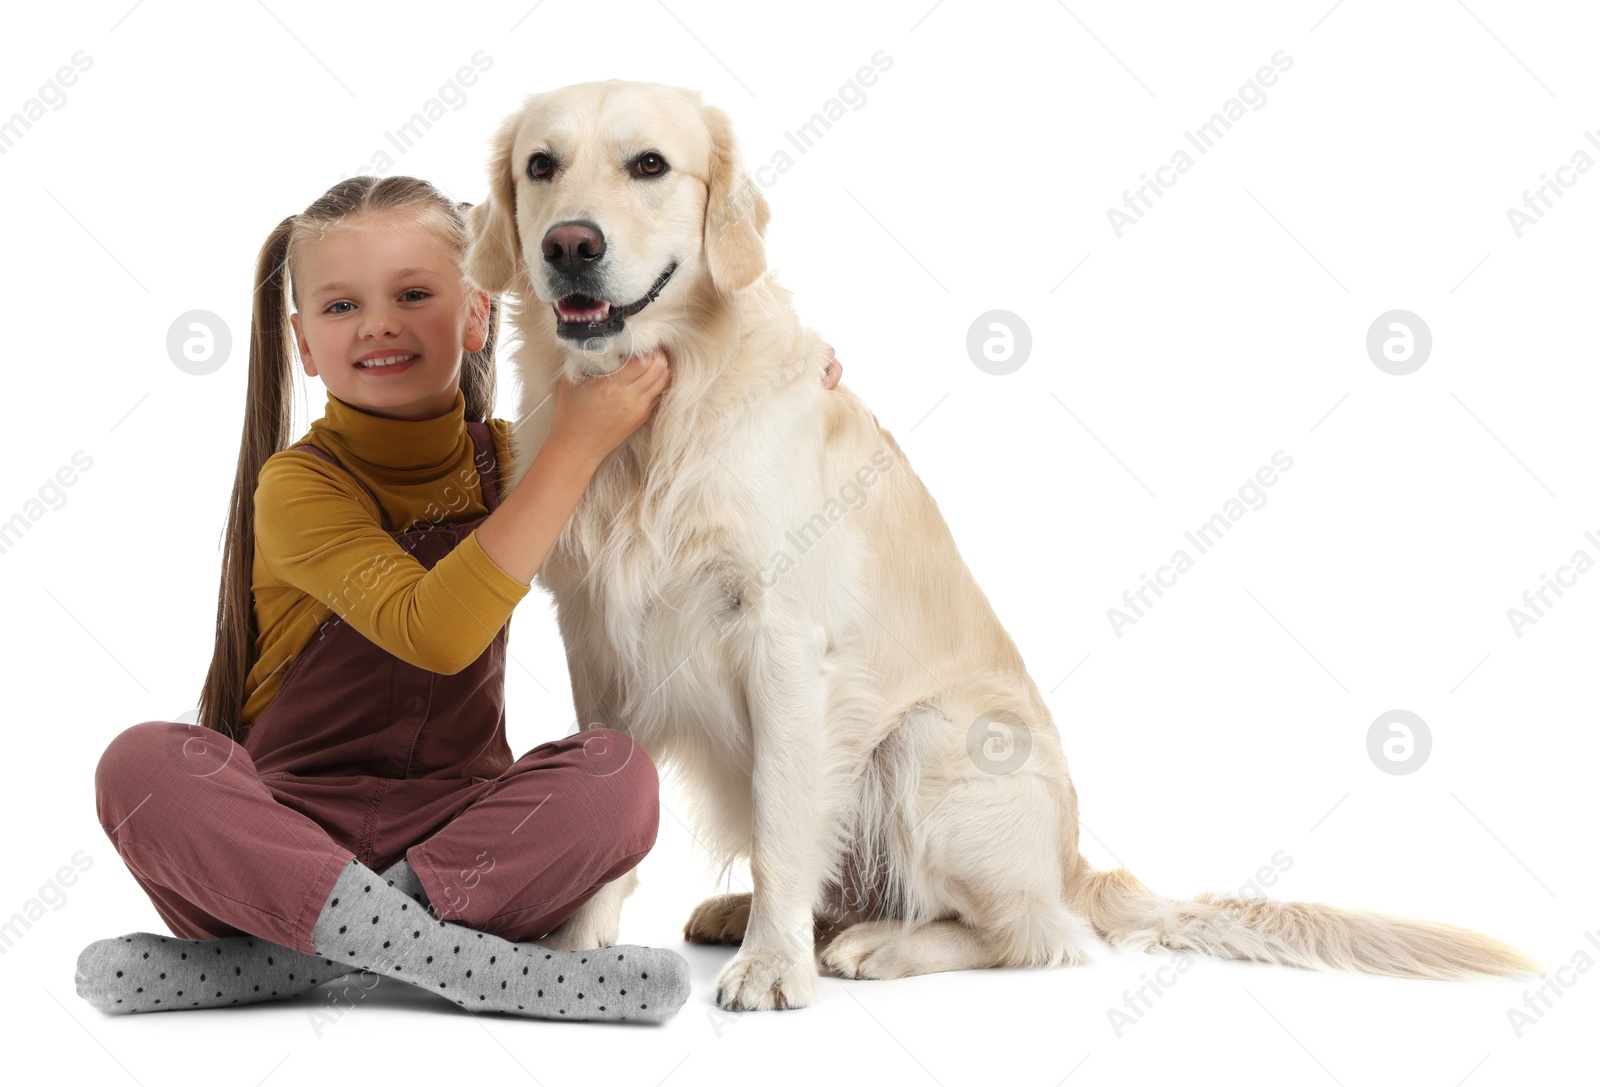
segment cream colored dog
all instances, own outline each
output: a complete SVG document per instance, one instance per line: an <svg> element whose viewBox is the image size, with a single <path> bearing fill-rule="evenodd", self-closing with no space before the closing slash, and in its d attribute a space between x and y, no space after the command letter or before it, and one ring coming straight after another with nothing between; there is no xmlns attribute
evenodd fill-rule
<svg viewBox="0 0 1600 1087"><path fill-rule="evenodd" d="M796 1008L811 1001L818 962L851 979L997 966L1079 964L1097 934L1113 943L1426 978L1537 971L1517 949L1463 928L1318 905L1204 895L1184 902L1157 897L1124 870L1095 871L1080 857L1075 792L1049 711L1013 643L969 572L934 501L894 440L848 387L824 390L822 347L766 268L763 238L770 208L742 167L728 115L683 88L610 80L531 95L494 137L489 198L474 209L468 273L485 291L505 293L522 342L514 359L522 385L514 476L519 480L550 430L554 378L609 374L635 352L665 346L674 375L655 415L603 463L539 575L556 599L579 722L624 729L688 787L699 842L727 864L748 856L755 891L709 899L687 921L688 939L742 944L718 978L717 1003L732 1009ZM613 944L633 872L602 889L545 942L570 949Z"/></svg>

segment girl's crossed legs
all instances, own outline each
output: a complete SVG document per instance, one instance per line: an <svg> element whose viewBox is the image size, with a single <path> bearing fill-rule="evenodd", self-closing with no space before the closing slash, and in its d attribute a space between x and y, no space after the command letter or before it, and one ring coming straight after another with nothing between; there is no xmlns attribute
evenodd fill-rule
<svg viewBox="0 0 1600 1087"><path fill-rule="evenodd" d="M511 940L534 942L561 923L600 888L637 864L654 842L659 812L655 766L632 739L614 730L591 730L538 745L496 778L465 785L428 779L260 776L245 749L213 730L178 722L145 722L120 733L107 748L95 775L101 825L177 939L138 933L92 944L79 960L79 993L109 1011L199 1007L282 999L356 969L315 955L310 935L335 883L352 858L374 868L385 864L384 878L442 919Z"/></svg>

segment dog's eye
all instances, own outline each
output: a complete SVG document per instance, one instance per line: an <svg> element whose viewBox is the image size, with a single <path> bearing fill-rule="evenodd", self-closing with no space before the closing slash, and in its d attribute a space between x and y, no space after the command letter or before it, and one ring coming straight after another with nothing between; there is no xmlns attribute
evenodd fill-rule
<svg viewBox="0 0 1600 1087"><path fill-rule="evenodd" d="M530 178L536 180L546 180L550 178L555 168L555 162L549 155L543 152L536 152L528 159L527 173Z"/></svg>
<svg viewBox="0 0 1600 1087"><path fill-rule="evenodd" d="M633 177L656 177L665 174L669 169L668 162L658 153L651 151L639 155L630 165L630 171Z"/></svg>

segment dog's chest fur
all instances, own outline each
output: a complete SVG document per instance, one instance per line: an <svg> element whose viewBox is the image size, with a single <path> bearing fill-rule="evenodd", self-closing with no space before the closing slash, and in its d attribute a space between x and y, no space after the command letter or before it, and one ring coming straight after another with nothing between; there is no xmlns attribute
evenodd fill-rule
<svg viewBox="0 0 1600 1087"><path fill-rule="evenodd" d="M574 673L575 696L598 704L578 707L631 732L656 753L696 746L702 753L744 764L749 756L749 718L744 696L748 657L765 609L765 568L810 492L794 479L792 449L756 418L687 420L664 414L615 452L596 474L541 573L556 597L560 623Z"/></svg>

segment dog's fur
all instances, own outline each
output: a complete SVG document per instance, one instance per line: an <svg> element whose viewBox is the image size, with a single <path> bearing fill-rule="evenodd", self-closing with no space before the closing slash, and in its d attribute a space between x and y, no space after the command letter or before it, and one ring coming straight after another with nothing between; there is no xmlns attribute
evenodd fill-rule
<svg viewBox="0 0 1600 1087"><path fill-rule="evenodd" d="M708 899L687 922L689 939L743 943L718 980L718 1002L734 1010L800 1006L810 1001L817 969L813 939L825 930L820 962L845 977L884 978L985 966L1078 964L1096 934L1115 944L1415 977L1534 973L1538 967L1513 947L1458 927L1319 905L1205 895L1184 902L1157 897L1124 870L1093 871L1079 853L1075 792L1049 711L1011 640L965 565L937 506L894 440L848 387L824 390L822 347L765 266L768 204L742 167L729 117L686 89L611 80L532 95L494 136L489 198L474 209L469 277L506 300L521 339L515 362L522 386L512 478L519 480L551 431L554 379L611 373L633 353L664 345L674 374L655 416L604 461L539 574L557 601L579 723L624 729L688 787L697 840L723 862L749 857L755 893ZM678 263L664 290L617 333L587 343L558 339L553 302L574 288L558 285L541 246L550 228L577 219L598 225L608 248L588 273L616 307L643 298L666 266ZM612 944L632 872L602 889L547 941L558 947ZM665 156L666 174L637 178L627 164L647 149ZM545 181L528 176L530 155L543 151L558 165Z"/></svg>

